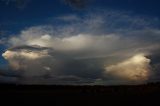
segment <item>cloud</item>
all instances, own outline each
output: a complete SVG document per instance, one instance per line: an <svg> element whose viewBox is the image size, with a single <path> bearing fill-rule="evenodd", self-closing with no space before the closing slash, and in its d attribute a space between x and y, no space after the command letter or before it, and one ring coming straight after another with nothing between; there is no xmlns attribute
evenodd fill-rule
<svg viewBox="0 0 160 106"><path fill-rule="evenodd" d="M45 61L50 58L49 51L47 48L45 48L34 46L22 46L20 47L15 47L8 50L2 54L3 57L7 60L8 60L10 65L13 69L14 70L20 71L22 72L22 76L39 76L43 75L48 72L43 71L43 67L45 71L46 69L44 67L45 64L43 64L43 62L45 63ZM20 70L25 70L23 71ZM44 60L45 58L46 60Z"/></svg>
<svg viewBox="0 0 160 106"><path fill-rule="evenodd" d="M65 22L70 22L73 21L71 22L76 21L80 21L80 18L78 16L71 14L70 15L62 16L57 17L56 19L61 20Z"/></svg>
<svg viewBox="0 0 160 106"><path fill-rule="evenodd" d="M159 21L159 19L155 17L139 16L129 12L118 11L112 10L108 10L98 9L100 10L93 9L94 13L92 12L85 12L80 16L79 16L76 14L74 14L62 15L55 18L51 18L50 21L51 19L50 23L57 23L55 27L53 24L54 34L57 36L58 35L62 36L78 34L82 33L96 35L101 35L109 33L125 33L132 32L136 30L142 30L157 29Z"/></svg>
<svg viewBox="0 0 160 106"><path fill-rule="evenodd" d="M90 49L97 49L96 47L94 48L92 46L96 46L103 45L105 44L109 46L109 44L114 43L114 42L119 40L119 37L113 34L110 34L102 36L94 36L86 34L82 34L66 36L62 37L63 36L56 36L47 34L39 33L39 31L43 31L43 29L42 29L32 32L35 29L33 28L30 29L26 31L22 31L22 33L17 37L11 37L8 42L9 44L13 46L22 45L37 45L43 47L47 47L54 48L56 50L67 51L82 50L82 51L91 47L93 48ZM103 49L104 49L104 47L100 48ZM96 41L97 39L97 43Z"/></svg>
<svg viewBox="0 0 160 106"><path fill-rule="evenodd" d="M66 83L70 83L59 79L56 77L65 76L71 76L78 77L84 80L80 80L84 85L85 80L94 84L94 81L99 78L102 78L105 83L104 79L108 79L108 84L112 78L112 82L119 80L122 80L118 83L122 83L125 79L127 83L135 82L139 83L145 81L150 78L151 71L149 67L151 67L149 63L151 60L144 56L153 55L153 51L159 49L158 42L150 43L150 39L142 37L145 32L135 32L136 36L123 36L119 34L94 35L83 34L66 36L62 37L63 36L56 36L49 34L44 34L38 31L33 31L34 28L30 28L32 29L32 33L29 32L30 29L26 31L22 31L20 35L16 37L11 37L9 40L10 45L14 47L9 49L4 53L2 54L5 59L9 61L10 64L14 69L22 72L23 79L21 83L23 82L28 84L32 82L26 79L31 79L38 83L43 82L41 83L47 82L50 84L57 83L61 84ZM154 30L151 34L152 36L157 37L157 36ZM20 44L23 46L16 46ZM116 79L113 78L116 77ZM88 79L89 77L90 81Z"/></svg>
<svg viewBox="0 0 160 106"><path fill-rule="evenodd" d="M40 51L36 50L34 51L30 51L32 50L30 47L31 50L23 49L19 50L21 51L16 50L18 51L14 50L16 51L11 51L15 49L16 48L11 48L13 49L8 50L4 53L1 55L6 59L10 59L8 58L12 59L17 58L22 58L32 60L42 58L49 56L47 52L47 50L43 50L43 49ZM27 49L27 46L23 46L26 47Z"/></svg>
<svg viewBox="0 0 160 106"><path fill-rule="evenodd" d="M3 76L0 75L0 83L14 83L15 84L18 80L18 78L17 77L13 77Z"/></svg>
<svg viewBox="0 0 160 106"><path fill-rule="evenodd" d="M20 72L20 76L19 83L33 84L70 84L68 83L77 84L95 84L99 83L108 84L124 84L122 83L129 84L132 82L138 83L147 81L151 79L151 74L156 72L152 69L154 65L160 63L149 64L155 62L153 58L155 55L159 55L159 41L160 39L159 34L159 29L155 29L151 24L151 21L145 21L149 19L136 18L124 13L109 12L107 15L101 15L94 13L97 15L89 15L80 17L76 16L76 20L75 23L67 24L63 25L61 24L50 26L46 25L38 26L34 26L23 30L18 34L10 36L5 44L9 47L2 55L9 63L12 68L16 71ZM69 21L75 19L74 14L72 17L68 16L62 18L58 18L58 21ZM121 25L125 22L124 26Z"/></svg>
<svg viewBox="0 0 160 106"><path fill-rule="evenodd" d="M13 70L17 71L21 73L20 75L25 78L40 77L45 77L44 79L45 81L46 77L50 78L54 78L58 76L73 76L82 78L85 77L85 78L92 77L97 77L101 73L99 69L96 66L98 65L91 65L93 64L92 62L90 66L89 64L88 66L88 62L81 60L74 59L74 58L62 52L57 52L51 49L43 48L45 47L29 46L23 46L19 47L15 47L8 50L4 53L2 55L9 63ZM92 69L92 73L90 73L90 69ZM78 69L76 68L79 67Z"/></svg>
<svg viewBox="0 0 160 106"><path fill-rule="evenodd" d="M6 69L0 69L0 83L15 83L13 84L18 83L18 80L19 74L10 70Z"/></svg>
<svg viewBox="0 0 160 106"><path fill-rule="evenodd" d="M8 41L8 44L12 46L23 45L28 45L30 46L37 45L41 47L45 47L54 49L55 51L59 51L69 55L75 57L75 58L100 57L121 55L121 57L125 55L126 56L130 56L140 52L147 53L149 54L152 51L159 48L158 37L158 30L153 30L149 31L149 32L145 30L129 32L127 37L127 34L122 35L122 34L115 33L100 35L85 34L69 35L63 36L51 34L52 33L48 34L45 28L45 27L40 28L32 27L27 30L22 32L19 36L15 37L11 37ZM155 39L153 43L151 39L149 38L152 37L152 39ZM147 37L143 36L147 35Z"/></svg>
<svg viewBox="0 0 160 106"><path fill-rule="evenodd" d="M39 52L41 53L37 52L35 52L29 51L31 52L26 51L22 51L18 52L7 50L9 51L7 51L1 55L6 59L11 58L11 59L15 58L19 57L17 58L21 57L27 59L33 59L34 60L35 59L42 58L46 56L47 56L45 52Z"/></svg>
<svg viewBox="0 0 160 106"><path fill-rule="evenodd" d="M150 64L149 64L151 60L145 57L144 54L136 54L136 55L128 59L116 64L117 65L113 65L107 66L105 67L106 71L107 74L111 74L111 75L119 77L123 79L123 78L129 80L138 81L138 82L147 80L149 77L151 71L150 70L150 66L151 68Z"/></svg>

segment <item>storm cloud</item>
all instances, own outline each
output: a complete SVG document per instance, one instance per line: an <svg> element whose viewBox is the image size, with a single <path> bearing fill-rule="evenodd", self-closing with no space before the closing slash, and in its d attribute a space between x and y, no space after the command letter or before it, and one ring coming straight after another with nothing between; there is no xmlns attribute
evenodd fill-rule
<svg viewBox="0 0 160 106"><path fill-rule="evenodd" d="M119 77L128 79L133 80L142 80L142 81L147 79L149 77L150 73L150 59L148 59L142 54L138 54L130 58L129 59L119 63L115 65L107 66L106 67L106 73L110 73L111 74Z"/></svg>
<svg viewBox="0 0 160 106"><path fill-rule="evenodd" d="M62 26L60 25L56 27L47 25L41 26L35 26L22 30L19 34L13 35L6 41L9 48L2 55L9 63L15 72L20 72L19 83L33 84L97 84L101 83L105 84L106 82L110 83L110 81L117 82L122 82L126 84L135 83L146 82L152 78L153 78L152 73L156 73L154 66L159 67L158 62L154 63L152 59L155 55L160 54L156 52L160 49L159 45L160 36L159 38L160 31L152 26L149 21L137 18L132 18L132 21L130 20L131 16L127 15L121 14L118 21L110 27L110 22L107 21L110 20L110 16L113 17L117 17L114 12L110 15L102 16L101 15L94 17L96 15L84 16L83 18L75 16L66 19L66 17L60 18L61 17L55 18L61 21L68 21L69 24ZM119 29L118 25L125 21L127 25ZM70 18L76 19L74 24L69 22ZM134 23L134 25L128 27L129 23ZM137 30L136 26L144 29ZM140 21L144 21L142 24L137 23ZM148 27L142 27L148 25ZM106 30L110 29L110 31Z"/></svg>

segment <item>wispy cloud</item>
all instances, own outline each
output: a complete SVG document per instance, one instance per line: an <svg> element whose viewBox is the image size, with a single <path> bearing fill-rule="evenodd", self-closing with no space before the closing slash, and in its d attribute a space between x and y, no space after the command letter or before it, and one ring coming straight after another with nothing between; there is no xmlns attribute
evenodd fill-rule
<svg viewBox="0 0 160 106"><path fill-rule="evenodd" d="M71 14L69 15L56 17L58 18L55 18L61 21L70 22L74 22L72 21L76 22L74 21L80 21L81 19L76 15Z"/></svg>

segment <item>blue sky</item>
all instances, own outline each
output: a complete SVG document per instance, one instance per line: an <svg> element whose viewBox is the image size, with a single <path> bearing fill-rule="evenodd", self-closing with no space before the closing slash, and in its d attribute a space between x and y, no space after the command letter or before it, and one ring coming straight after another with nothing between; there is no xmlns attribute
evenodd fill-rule
<svg viewBox="0 0 160 106"><path fill-rule="evenodd" d="M159 54L158 49L159 51L159 37L160 19L160 6L159 8L160 0L0 0L0 14L1 12L0 21L0 53L2 54L9 49L12 48L14 49L10 49L17 52L17 48L22 47L22 48L30 51L30 48L28 46L38 45L39 46L44 46L48 48L57 50L58 52L62 52L56 58L62 57L60 60L66 61L70 56L66 59L68 55L68 51L70 51L73 57L77 58L102 57L103 53L108 53L108 58L110 53L116 55L113 59L114 63L107 62L106 61L107 65L114 64L118 66L111 70L117 70L117 67L121 68L118 64L119 60L124 61L124 64L126 64L127 58L131 61L135 59L137 55L138 56L143 59L147 61L147 57L137 54L131 54L134 53L138 53L137 51L143 52L152 58L156 58ZM91 39L91 43L96 42L94 37L105 43L98 43L99 47L95 48L96 51L100 50L100 53L94 54L89 52L91 48L94 48L87 43L84 47L90 47L85 49L81 51L82 47L78 46L80 45L82 40L88 41L88 39ZM13 60L4 59L3 55L0 58L0 67L3 68L9 64L13 65L12 64ZM76 40L65 45L69 45L75 42L75 47L71 48L72 47L67 46L67 49L62 47L64 39L69 39ZM109 42L105 37L103 41L103 36L109 36L113 38L109 44L105 42ZM33 54L37 50L41 53L44 48L34 49L37 47L33 47ZM53 47L52 42L58 42L57 45L61 45L59 46ZM103 45L112 45L104 50ZM151 78L151 80L158 77L160 73L156 73L156 76ZM52 69L52 67L44 66L45 69L48 70ZM106 78L98 78L104 83ZM155 62L154 66L159 67L159 63ZM75 65L81 66L81 61ZM88 62L84 65L89 68ZM131 57L123 56L124 52L125 54ZM131 67L128 62L129 66L124 65L124 67ZM115 77L114 77L112 82L110 83L114 83ZM102 64L98 59L98 64ZM99 66L95 65L97 69L98 70ZM133 42L132 46L129 42ZM117 55L121 55L120 57L116 57ZM109 66L106 69L110 70ZM118 60L114 60L115 57ZM37 63L38 65L43 63ZM38 69L36 66L34 69ZM77 78L81 77L81 72L79 77ZM91 79L95 79L92 76ZM106 51L109 49L110 52ZM77 41L76 39L81 39ZM101 47L103 49L101 52ZM47 49L46 51L51 51ZM99 60L104 60L104 58ZM55 63L58 64L59 61ZM121 43L125 42L126 44ZM97 75L99 75L98 71ZM120 75L114 74L118 76ZM60 39L56 40L53 39Z"/></svg>
<svg viewBox="0 0 160 106"><path fill-rule="evenodd" d="M142 15L150 17L155 17L159 18L160 17L159 4L160 3L159 0L120 0L116 1L110 0L90 0L85 9L81 10L78 10L71 7L67 5L62 1L64 0L53 0L55 1L49 0L44 0L46 1L40 0L29 0L30 1L25 3L28 3L22 8L18 8L16 2L15 3L16 0L1 0L0 3L0 11L2 15L1 14L0 20L1 26L2 26L4 30L17 31L23 29L23 28L35 25L44 24L48 18L53 17L54 17L65 14L70 14L74 13L80 15L84 13L86 11L91 11L97 9L110 9L122 11L127 11L131 12L136 15Z"/></svg>

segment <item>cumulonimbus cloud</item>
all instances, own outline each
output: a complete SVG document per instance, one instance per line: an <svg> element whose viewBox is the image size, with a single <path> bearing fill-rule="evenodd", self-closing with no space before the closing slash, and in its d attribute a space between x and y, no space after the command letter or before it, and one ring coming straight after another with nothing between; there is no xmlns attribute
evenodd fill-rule
<svg viewBox="0 0 160 106"><path fill-rule="evenodd" d="M136 54L136 55L128 59L114 65L106 66L105 69L106 69L106 73L108 73L114 76L115 76L126 79L136 81L144 81L148 79L151 71L150 68L151 67L150 64L150 59L146 58L144 55L145 54Z"/></svg>
<svg viewBox="0 0 160 106"><path fill-rule="evenodd" d="M115 34L111 34L98 36L94 35L94 36L86 34L82 34L70 36L62 37L57 37L47 34L41 35L37 35L37 32L32 34L29 33L28 36L24 31L21 35L17 37L12 37L9 41L10 45L17 46L14 48L12 48L3 53L3 57L8 60L10 64L14 69L19 70L26 70L23 72L23 76L29 76L27 77L36 76L45 76L47 75L51 77L57 75L71 75L79 77L80 76L86 76L85 72L89 73L94 76L95 76L92 71L95 70L97 75L106 74L105 76L111 76L119 78L125 80L138 82L145 81L149 78L151 70L150 69L150 60L145 57L145 55L139 53L143 52L144 54L148 55L153 51L151 50L157 49L157 42L154 44L143 43L138 43L136 37L133 39ZM17 47L18 44L25 45L29 46L23 46ZM74 68L75 64L79 67ZM122 61L122 62L117 64L118 61ZM83 65L83 69L79 68ZM95 63L98 64L100 65L95 65ZM94 78L101 77L99 76ZM105 64L105 68L103 67Z"/></svg>
<svg viewBox="0 0 160 106"><path fill-rule="evenodd" d="M27 76L40 76L45 74L46 72L44 71L49 69L48 68L46 69L47 66L44 65L43 62L46 63L42 60L46 60L50 58L51 57L48 52L50 51L46 48L39 47L35 46L31 47L33 46L22 46L20 47L15 47L8 50L4 53L2 55L7 61L8 59L8 61L10 65L13 69L13 70L17 70L19 71L24 70L24 74L22 75Z"/></svg>
<svg viewBox="0 0 160 106"><path fill-rule="evenodd" d="M9 61L10 65L16 70L21 71L23 76L25 80L24 82L31 83L32 81L27 82L27 78L34 80L35 78L35 83L45 82L49 81L54 83L60 81L64 78L72 78L66 76L72 76L75 80L78 79L78 82L91 82L97 79L105 79L109 80L115 77L119 80L134 81L139 82L148 80L150 76L151 71L150 69L152 60L146 56L151 56L156 53L153 51L158 51L160 49L159 44L159 37L160 31L157 29L152 29L134 30L132 31L128 29L126 33L118 31L107 33L104 30L106 26L104 19L104 17L100 18L92 19L84 19L86 20L78 19L77 24L71 24L70 26L60 27L55 31L55 27L43 26L39 26L31 27L22 31L19 35L11 36L7 41L7 46L12 47L2 54L5 59ZM67 28L74 29L77 31L75 32L66 32ZM83 26L86 28L83 31ZM119 19L120 21L123 19ZM63 78L59 77L63 76Z"/></svg>

